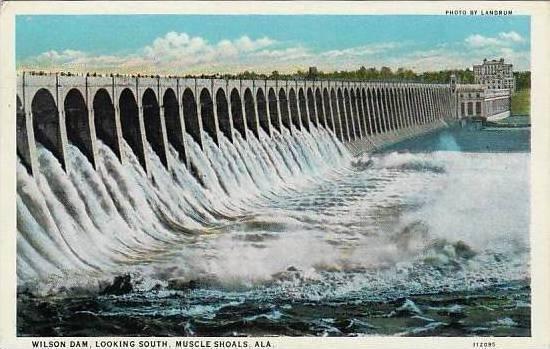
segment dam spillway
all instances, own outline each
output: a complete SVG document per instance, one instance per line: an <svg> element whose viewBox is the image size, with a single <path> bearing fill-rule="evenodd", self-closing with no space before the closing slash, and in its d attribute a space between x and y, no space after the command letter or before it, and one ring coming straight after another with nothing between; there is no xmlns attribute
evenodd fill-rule
<svg viewBox="0 0 550 349"><path fill-rule="evenodd" d="M62 74L21 74L18 79L17 103L18 277L25 280L75 272L115 270L123 263L187 236L214 230L256 210L256 200L277 197L277 193L292 193L313 182L335 176L348 165L354 156L443 127L458 118L459 95L449 84L329 81L190 79L168 77L78 76Z"/></svg>
<svg viewBox="0 0 550 349"><path fill-rule="evenodd" d="M171 167L167 155L169 144L177 150L179 159L188 165L186 133L202 148L206 134L219 146L221 136L232 142L236 131L246 140L249 129L255 137L272 137L274 133L317 132L321 127L343 142L353 154L441 125L442 120L456 119L456 97L451 91L449 84L374 82L273 80L234 80L187 78L110 76L81 76L53 74L40 75L27 73L18 76L17 109L17 148L20 157L31 174L37 172L36 141L40 142L52 152L67 171L66 148L68 143L76 145L96 168L98 139L107 144L123 163L121 142L126 140L145 170L149 174L145 142L149 142L167 170Z"/></svg>

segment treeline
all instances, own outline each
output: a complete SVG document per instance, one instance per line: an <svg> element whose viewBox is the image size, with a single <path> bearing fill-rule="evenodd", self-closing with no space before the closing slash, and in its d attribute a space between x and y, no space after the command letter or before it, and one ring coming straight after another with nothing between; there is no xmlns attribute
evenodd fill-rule
<svg viewBox="0 0 550 349"><path fill-rule="evenodd" d="M321 80L328 79L337 80L364 81L401 81L414 82L437 83L448 83L453 73L458 79L459 83L467 84L474 83L474 75L472 70L466 69L461 69L434 71L418 73L410 69L400 68L396 70L384 66L379 69L373 67L369 68L363 66L357 70L344 71L325 72L310 68L309 72L299 70L295 73L289 74L284 74L274 70L271 74L263 74L250 71L245 71L241 73L232 75L228 74L218 77L244 79L280 79ZM516 79L516 86L518 90L528 88L530 88L530 71L523 72L513 72Z"/></svg>
<svg viewBox="0 0 550 349"><path fill-rule="evenodd" d="M514 72L514 75L516 79L516 90L519 90L530 89L531 85L531 72L529 71L524 71L520 72Z"/></svg>
<svg viewBox="0 0 550 349"><path fill-rule="evenodd" d="M363 66L358 69L350 71L345 71L323 72L311 67L308 71L299 70L295 73L286 74L275 71L269 74L258 73L251 71L246 71L236 74L219 74L185 75L186 78L214 78L237 79L254 79L323 80L327 79L334 80L359 81L401 81L414 82L437 83L448 83L453 73L458 79L459 83L465 84L474 83L474 76L473 71L466 69L445 70L417 73L412 70L403 68L399 68L395 70L385 66L378 69L373 67L369 68ZM530 88L531 82L531 75L530 71L523 71L521 72L513 72L516 79L516 89L521 90ZM87 73L88 76L119 76L119 74L105 74ZM48 73L42 72L29 72L29 74L38 75L44 75ZM65 73L61 72L61 75L76 75L72 73ZM150 76L138 74L134 76ZM158 77L158 75L151 75L151 77Z"/></svg>
<svg viewBox="0 0 550 349"><path fill-rule="evenodd" d="M311 68L307 71L298 70L296 73L286 74L274 71L270 74L264 74L251 71L246 71L236 74L226 74L221 77L227 78L248 79L281 79L318 80L330 79L335 80L366 81L400 81L415 82L438 83L448 83L452 74L455 74L462 83L474 83L473 71L467 70L448 70L418 73L410 69L400 68L393 70L389 67L373 68L375 67L367 68L363 66L358 69L349 71L347 70L328 72L318 71Z"/></svg>

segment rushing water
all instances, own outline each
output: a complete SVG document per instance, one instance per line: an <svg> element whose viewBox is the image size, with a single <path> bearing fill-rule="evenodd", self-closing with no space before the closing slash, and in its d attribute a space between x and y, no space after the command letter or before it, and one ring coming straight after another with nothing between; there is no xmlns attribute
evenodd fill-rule
<svg viewBox="0 0 550 349"><path fill-rule="evenodd" d="M131 165L122 165L108 147L99 143L99 168L96 172L76 147L69 146L69 175L63 172L57 159L45 148L39 148L40 178L36 182L19 163L17 173L18 252L17 271L19 285L18 334L47 336L114 335L180 336L273 335L530 335L529 241L529 129L475 130L453 129L408 141L379 153L351 159L344 147L326 132L278 134L273 138L242 140L237 133L234 146L224 138L220 149L207 138L204 152L189 138L187 149L196 173L194 177L177 158L176 152L171 148L172 172L165 171L156 155L150 155L152 176L148 179L127 145L124 151Z"/></svg>

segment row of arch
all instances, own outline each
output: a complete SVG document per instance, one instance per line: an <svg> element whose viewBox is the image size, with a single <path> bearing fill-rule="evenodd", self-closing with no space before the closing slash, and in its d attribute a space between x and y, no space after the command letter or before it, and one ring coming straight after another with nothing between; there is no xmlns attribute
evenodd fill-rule
<svg viewBox="0 0 550 349"><path fill-rule="evenodd" d="M31 169L32 142L38 142L50 150L65 168L64 142L68 142L78 147L95 167L96 157L96 137L111 148L122 162L121 139L126 141L143 167L147 170L145 141L149 143L164 165L168 168L167 147L170 143L177 151L182 161L187 162L185 132L202 148L206 134L220 147L220 137L225 137L232 143L237 133L245 139L249 136L248 129L254 137L271 136L276 132L315 132L319 128L323 128L334 134L341 142L348 142L431 122L437 119L452 116L450 91L445 88L413 87L333 87L267 88L267 93L261 88L245 88L243 92L233 87L228 93L223 87L213 93L206 87L196 92L187 87L178 98L174 89L169 88L164 91L161 101L153 88L147 88L138 98L130 88L123 89L114 101L108 90L103 88L97 90L88 103L82 92L76 88L70 89L58 106L50 90L43 88L33 94L29 112L25 111L21 99L17 96L18 151L27 168Z"/></svg>

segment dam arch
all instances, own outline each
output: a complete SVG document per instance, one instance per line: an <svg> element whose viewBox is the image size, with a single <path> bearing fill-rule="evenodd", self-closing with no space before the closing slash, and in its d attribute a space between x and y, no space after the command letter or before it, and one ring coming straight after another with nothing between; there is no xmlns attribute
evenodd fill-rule
<svg viewBox="0 0 550 349"><path fill-rule="evenodd" d="M410 117L411 117L410 113L410 109L408 104L407 93L408 89L409 88L405 87L401 90L401 95L400 95L403 111L403 118L404 126L405 128L409 128L411 126L410 121Z"/></svg>
<svg viewBox="0 0 550 349"><path fill-rule="evenodd" d="M408 104L410 107L410 120L412 125L416 125L418 124L417 115L418 110L417 107L414 102L413 95L413 90L410 86L407 90L407 100Z"/></svg>
<svg viewBox="0 0 550 349"><path fill-rule="evenodd" d="M96 137L111 149L119 160L122 161L120 145L119 140L121 136L117 126L115 108L111 96L107 90L101 87L94 95L92 103L92 108L94 116L94 121Z"/></svg>
<svg viewBox="0 0 550 349"><path fill-rule="evenodd" d="M422 99L425 112L425 118L424 122L425 124L428 123L431 118L431 110L428 98L427 92L425 87L424 86L421 90L421 97Z"/></svg>
<svg viewBox="0 0 550 349"><path fill-rule="evenodd" d="M386 94L385 98L387 103L389 120L390 130L394 131L397 130L397 112L396 107L394 101L394 93L393 89L389 88L385 88Z"/></svg>
<svg viewBox="0 0 550 349"><path fill-rule="evenodd" d="M144 92L142 96L143 119L146 139L155 153L157 154L161 162L165 168L168 168L167 156L164 142L160 112L160 107L155 93L151 88L147 88Z"/></svg>
<svg viewBox="0 0 550 349"><path fill-rule="evenodd" d="M419 112L419 124L424 124L426 119L426 112L423 99L422 96L422 92L420 88L415 88L415 97Z"/></svg>
<svg viewBox="0 0 550 349"><path fill-rule="evenodd" d="M413 112L413 118L415 126L420 124L420 109L418 105L418 102L415 97L416 97L416 89L412 88L409 88L409 100L411 105L411 109Z"/></svg>
<svg viewBox="0 0 550 349"><path fill-rule="evenodd" d="M289 102L291 117L292 124L294 125L297 130L301 130L301 126L300 117L298 109L298 103L296 94L294 89L290 87L289 94Z"/></svg>
<svg viewBox="0 0 550 349"><path fill-rule="evenodd" d="M221 132L232 144L233 142L232 127L231 123L231 119L229 113L228 100L227 100L225 92L223 88L219 88L216 93L216 98L215 96L216 104L216 108L218 120L218 124Z"/></svg>
<svg viewBox="0 0 550 349"><path fill-rule="evenodd" d="M304 128L309 132L310 132L310 127L308 117L308 110L306 98L302 87L298 91L298 103L301 123Z"/></svg>
<svg viewBox="0 0 550 349"><path fill-rule="evenodd" d="M402 112L402 119L403 127L406 128L410 127L409 122L409 111L408 106L406 102L406 89L405 87L400 90L400 93L399 98L401 104Z"/></svg>
<svg viewBox="0 0 550 349"><path fill-rule="evenodd" d="M412 106L413 106L414 114L414 118L417 125L419 125L422 123L421 116L422 111L419 102L418 98L417 89L415 88L411 88L410 94Z"/></svg>
<svg viewBox="0 0 550 349"><path fill-rule="evenodd" d="M437 92L437 105L439 109L439 116L438 118L446 117L445 107L444 96L444 92L446 92L442 89L438 89Z"/></svg>
<svg viewBox="0 0 550 349"><path fill-rule="evenodd" d="M366 126L364 111L363 106L363 99L362 97L360 88L357 87L355 90L356 103L359 122L360 127L360 132L362 137L366 137L367 133Z"/></svg>
<svg viewBox="0 0 550 349"><path fill-rule="evenodd" d="M199 146L202 150L203 148L200 121L199 119L196 100L193 92L190 88L186 88L183 93L182 98L183 114L184 118L185 130Z"/></svg>
<svg viewBox="0 0 550 349"><path fill-rule="evenodd" d="M439 106L440 108L439 99L439 90L437 89L431 89L430 91L433 109L434 109L434 116L433 121L435 121L438 117L439 114L440 116L440 111Z"/></svg>
<svg viewBox="0 0 550 349"><path fill-rule="evenodd" d="M391 98L394 112L394 124L395 130L400 130L402 127L400 118L401 114L401 112L398 99L398 90L394 88L393 88L391 89L390 90L391 94Z"/></svg>
<svg viewBox="0 0 550 349"><path fill-rule="evenodd" d="M139 110L137 102L133 92L127 88L121 92L119 99L119 103L122 133L123 138L128 144L132 150L138 161L144 170L148 170L147 169L143 144L143 134L144 130L141 129L139 117Z"/></svg>
<svg viewBox="0 0 550 349"><path fill-rule="evenodd" d="M411 109L409 103L409 96L408 98L409 89L408 87L404 87L403 90L402 96L403 100L403 104L405 119L405 126L407 127L411 127L412 123L412 118Z"/></svg>
<svg viewBox="0 0 550 349"><path fill-rule="evenodd" d="M403 90L403 97L402 95L403 101L403 106L405 114L405 126L410 128L413 124L412 115L411 105L409 103L409 89L410 88L406 87Z"/></svg>
<svg viewBox="0 0 550 349"><path fill-rule="evenodd" d="M333 114L331 108L330 98L329 93L327 88L323 88L323 102L324 106L325 120L327 128L334 132L335 132L333 121Z"/></svg>
<svg viewBox="0 0 550 349"><path fill-rule="evenodd" d="M270 123L267 107L267 103L265 95L262 89L258 87L256 94L256 102L258 113L258 119L260 126L268 136L271 136Z"/></svg>
<svg viewBox="0 0 550 349"><path fill-rule="evenodd" d="M382 88L377 90L378 92L378 103L380 114L381 128L382 133L386 133L390 130L388 120L388 112L386 103L385 98L384 88Z"/></svg>
<svg viewBox="0 0 550 349"><path fill-rule="evenodd" d="M315 91L315 100L317 115L318 124L322 126L322 127L326 129L327 128L325 118L325 114L324 109L323 100L321 92L319 88L318 87Z"/></svg>
<svg viewBox="0 0 550 349"><path fill-rule="evenodd" d="M371 115L372 115L368 108L369 108L368 104L367 93L366 93L364 88L362 88L361 91L361 102L363 105L363 116L365 120L365 131L368 136L372 135L372 130Z"/></svg>
<svg viewBox="0 0 550 349"><path fill-rule="evenodd" d="M372 90L369 88L367 88L366 93L366 107L368 111L370 126L371 124L371 131L373 135L377 133L376 127L375 116L374 112L372 94Z"/></svg>
<svg viewBox="0 0 550 349"><path fill-rule="evenodd" d="M212 139L217 146L219 146L216 123L214 112L214 107L213 103L212 98L208 89L203 88L201 92L199 97L200 109L200 113L202 124L203 129Z"/></svg>
<svg viewBox="0 0 550 349"><path fill-rule="evenodd" d="M344 98L341 88L337 88L337 111L336 115L338 115L339 119L340 128L341 136L341 141L349 141L350 139L348 135L348 129L346 117L345 113Z"/></svg>
<svg viewBox="0 0 550 349"><path fill-rule="evenodd" d="M414 113L414 118L417 126L421 124L421 106L420 106L417 94L417 89L415 88L411 88L410 95L412 106Z"/></svg>
<svg viewBox="0 0 550 349"><path fill-rule="evenodd" d="M316 104L313 92L312 92L311 88L308 88L306 93L307 97L309 120L313 126L318 127L317 122L316 108Z"/></svg>
<svg viewBox="0 0 550 349"><path fill-rule="evenodd" d="M76 146L95 168L95 161L93 141L92 139L88 108L84 97L78 89L72 88L66 95L64 101L65 125L68 142Z"/></svg>
<svg viewBox="0 0 550 349"><path fill-rule="evenodd" d="M178 154L178 158L184 163L188 163L187 162L183 126L181 120L179 104L176 94L172 88L168 88L164 93L163 98L164 120L168 143L172 145Z"/></svg>
<svg viewBox="0 0 550 349"><path fill-rule="evenodd" d="M289 112L289 102L287 98L287 96L284 89L280 87L279 94L279 102L281 114L281 121L282 125L288 129L290 131L292 131L291 126L291 122Z"/></svg>
<svg viewBox="0 0 550 349"><path fill-rule="evenodd" d="M382 132L385 133L389 132L391 130L389 122L387 105L386 102L386 95L385 90L383 87L379 89L379 97L380 115L382 127Z"/></svg>
<svg viewBox="0 0 550 349"><path fill-rule="evenodd" d="M422 99L424 104L425 112L425 123L428 123L431 119L431 109L429 97L426 88L422 88L421 93Z"/></svg>
<svg viewBox="0 0 550 349"><path fill-rule="evenodd" d="M377 118L376 107L374 104L376 99L375 90L368 88L367 89L367 107L369 111L369 114L370 122L372 126L372 134L376 134L380 133L380 128L378 127L378 123L376 119Z"/></svg>
<svg viewBox="0 0 550 349"><path fill-rule="evenodd" d="M396 102L395 100L396 96L395 89L391 88L387 88L387 95L388 105L390 116L390 120L391 126L393 131L397 131L399 128L398 116L398 112Z"/></svg>
<svg viewBox="0 0 550 349"><path fill-rule="evenodd" d="M343 132L341 126L341 121L339 113L339 104L337 96L337 91L335 91L333 87L330 92L331 112L332 110L334 129L335 133L338 139L343 142Z"/></svg>
<svg viewBox="0 0 550 349"><path fill-rule="evenodd" d="M401 100L401 95L402 89L400 88L396 88L393 90L394 94L394 101L396 112L396 119L397 129L399 130L403 128L404 128L403 119L403 110Z"/></svg>
<svg viewBox="0 0 550 349"><path fill-rule="evenodd" d="M354 138L357 139L361 139L361 132L360 127L361 127L357 105L357 100L355 92L353 88L351 88L350 91L351 112L354 128Z"/></svg>
<svg viewBox="0 0 550 349"><path fill-rule="evenodd" d="M273 88L270 88L268 92L268 102L271 125L274 128L280 133L281 131L280 119L278 109L279 108L278 101L276 94Z"/></svg>
<svg viewBox="0 0 550 349"><path fill-rule="evenodd" d="M431 111L429 102L426 90L426 88L422 88L421 91L421 97L423 102L425 113L425 119L424 123L428 123L431 117Z"/></svg>
<svg viewBox="0 0 550 349"><path fill-rule="evenodd" d="M247 128L252 131L255 137L259 139L258 127L256 115L256 108L253 94L249 88L247 88L244 93L245 109L245 113Z"/></svg>
<svg viewBox="0 0 550 349"><path fill-rule="evenodd" d="M353 122L353 117L351 112L350 103L350 97L349 92L347 88L344 88L343 95L344 93L344 108L345 114L344 114L346 121L347 127L347 131L348 139L351 141L355 140L355 132Z"/></svg>
<svg viewBox="0 0 550 349"><path fill-rule="evenodd" d="M394 131L393 118L392 106L391 102L390 91L388 88L383 88L382 91L382 100L384 111L386 123L386 132L389 132Z"/></svg>
<svg viewBox="0 0 550 349"><path fill-rule="evenodd" d="M33 173L31 155L31 146L29 143L29 131L31 131L27 129L27 116L25 112L24 107L19 95L16 95L16 133L17 131L16 140L16 151L23 165L26 169L28 173L32 175Z"/></svg>
<svg viewBox="0 0 550 349"><path fill-rule="evenodd" d="M376 121L378 125L378 133L382 135L385 131L385 123L383 111L381 101L381 92L379 88L376 88L374 92L374 104L376 112Z"/></svg>
<svg viewBox="0 0 550 349"><path fill-rule="evenodd" d="M246 127L243 112L243 107L239 93L237 89L233 88L230 94L231 108L231 112L233 127L240 133L242 137L246 140Z"/></svg>
<svg viewBox="0 0 550 349"><path fill-rule="evenodd" d="M35 140L47 149L57 158L60 163L62 168L66 171L65 152L62 137L61 125L57 106L54 98L48 89L42 88L37 91L33 97L31 104L33 123L33 129Z"/></svg>

